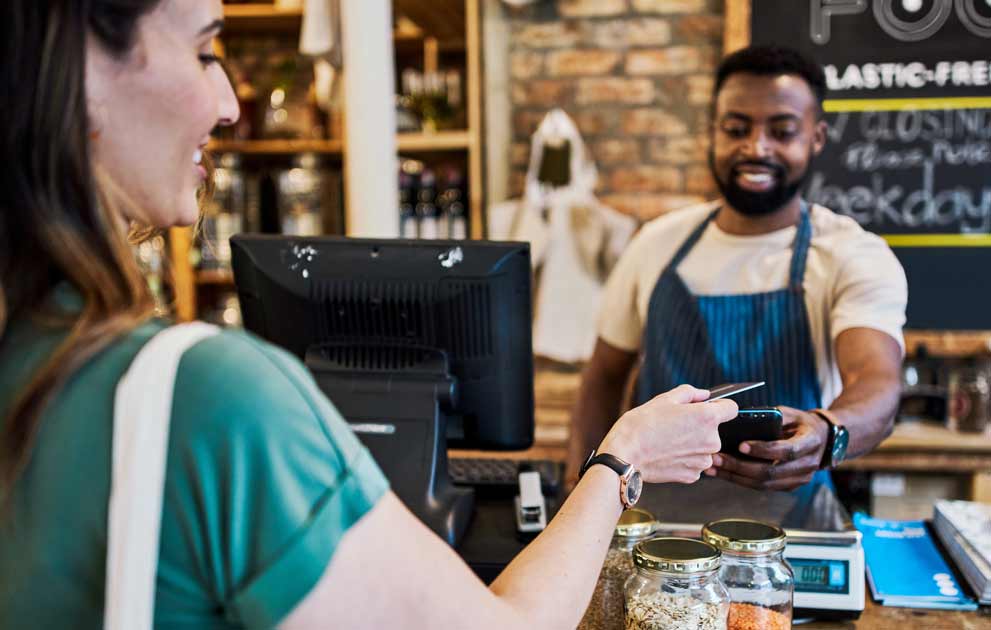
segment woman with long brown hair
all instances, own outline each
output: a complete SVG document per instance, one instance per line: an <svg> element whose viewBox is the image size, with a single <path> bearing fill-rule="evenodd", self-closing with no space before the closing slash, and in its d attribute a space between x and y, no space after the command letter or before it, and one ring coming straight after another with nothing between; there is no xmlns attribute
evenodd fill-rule
<svg viewBox="0 0 991 630"><path fill-rule="evenodd" d="M223 17L220 0L6 0L0 13L0 137L0 470L0 628L100 628L117 600L107 594L108 503L118 500L114 469L118 383L150 339L158 339L169 323L153 319L153 303L128 246L129 231L191 224L198 218L198 195L207 178L202 153L212 127L233 123L239 115L231 87L212 50ZM622 508L617 474L605 466L592 466L548 528L488 589L394 497L374 463L295 358L244 333L226 332L202 339L181 356L170 405L157 558L152 553L154 620L156 627L222 628L235 627L575 627L590 596L613 527ZM734 415L735 405L724 401L701 405L708 393L685 385L623 415L598 449L627 461L649 481L693 481L719 447L716 425Z"/></svg>

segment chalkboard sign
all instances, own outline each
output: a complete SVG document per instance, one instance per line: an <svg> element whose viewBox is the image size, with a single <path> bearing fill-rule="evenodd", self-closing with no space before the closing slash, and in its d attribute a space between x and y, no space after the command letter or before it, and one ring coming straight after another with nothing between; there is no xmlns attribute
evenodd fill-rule
<svg viewBox="0 0 991 630"><path fill-rule="evenodd" d="M855 218L863 227L886 237L905 268L909 283L908 325L912 328L991 329L991 155L991 0L753 0L751 8L751 42L793 47L808 53L825 67L829 90L825 107L830 128L828 146L815 162L807 193L808 199Z"/></svg>

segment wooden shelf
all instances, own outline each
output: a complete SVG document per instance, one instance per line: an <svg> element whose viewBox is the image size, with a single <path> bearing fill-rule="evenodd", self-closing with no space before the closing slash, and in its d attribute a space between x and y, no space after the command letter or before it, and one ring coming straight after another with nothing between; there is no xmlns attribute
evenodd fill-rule
<svg viewBox="0 0 991 630"><path fill-rule="evenodd" d="M232 286L234 283L233 273L229 270L198 270L195 274L195 280L197 285L213 285Z"/></svg>
<svg viewBox="0 0 991 630"><path fill-rule="evenodd" d="M393 42L396 52L404 54L422 54L427 37L423 35L400 33L394 33L393 38ZM438 40L437 45L437 50L444 53L457 52L464 52L466 49L466 43L464 39L449 39L445 40Z"/></svg>
<svg viewBox="0 0 991 630"><path fill-rule="evenodd" d="M991 350L991 331L945 331L905 330L906 353L909 357L917 355L920 346L924 346L929 356L951 358L981 355L987 355Z"/></svg>
<svg viewBox="0 0 991 630"><path fill-rule="evenodd" d="M278 9L272 4L258 3L260 4L224 4L225 31L234 33L259 32L299 31L302 23L302 9ZM394 44L397 49L407 52L421 50L428 35L422 29L418 32L398 31L394 33ZM443 37L438 40L438 49L443 52L465 51L466 43L463 32L450 33L445 31Z"/></svg>
<svg viewBox="0 0 991 630"><path fill-rule="evenodd" d="M912 473L924 475L945 474L962 476L969 479L969 499L991 503L991 438L986 435L951 431L943 426L921 422L902 422L895 425L893 434L882 442L874 452L842 463L839 469L872 472Z"/></svg>
<svg viewBox="0 0 991 630"><path fill-rule="evenodd" d="M328 154L342 154L344 143L340 140L252 140L248 141L226 140L211 140L207 149L215 153L224 153L229 152L253 155L285 155L309 152ZM469 132L461 130L432 133L404 133L397 136L398 151L411 152L451 151L465 150L469 147L470 139Z"/></svg>
<svg viewBox="0 0 991 630"><path fill-rule="evenodd" d="M417 28L416 33L406 29L396 34L398 40L409 41L431 36L440 40L443 49L444 44L464 46L466 38L465 27L466 18L463 0L434 0L429 3L423 3L418 0L400 0L395 8L395 12ZM303 14L302 9L287 9L277 8L274 2L223 4L226 27L238 28L246 26L260 28L269 27L280 21L294 21L298 24Z"/></svg>
<svg viewBox="0 0 991 630"><path fill-rule="evenodd" d="M881 443L877 452L945 452L949 454L976 453L991 455L991 436L980 433L970 433L954 431L942 425L926 422L904 421L896 424L893 433Z"/></svg>
<svg viewBox="0 0 991 630"><path fill-rule="evenodd" d="M292 17L301 18L303 13L302 9L285 9L276 7L274 3L248 3L246 4L224 4L224 13L225 19L257 19L277 17Z"/></svg>
<svg viewBox="0 0 991 630"><path fill-rule="evenodd" d="M463 130L441 131L434 133L403 133L398 135L398 147L400 151L428 151L461 150L469 148L470 139L468 132Z"/></svg>
<svg viewBox="0 0 991 630"><path fill-rule="evenodd" d="M466 39L467 8L464 0L431 0L427 2L420 0L392 0L394 15L404 16L419 27L424 33L441 41L460 40Z"/></svg>
<svg viewBox="0 0 991 630"><path fill-rule="evenodd" d="M278 9L272 4L224 4L225 30L229 32L260 31L277 31L298 30L301 24L302 16L302 9Z"/></svg>
<svg viewBox="0 0 991 630"><path fill-rule="evenodd" d="M239 153L253 155L283 155L312 152L326 154L341 154L343 143L339 140L322 140L318 139L310 140L221 140L213 139L208 146L208 150L215 153Z"/></svg>

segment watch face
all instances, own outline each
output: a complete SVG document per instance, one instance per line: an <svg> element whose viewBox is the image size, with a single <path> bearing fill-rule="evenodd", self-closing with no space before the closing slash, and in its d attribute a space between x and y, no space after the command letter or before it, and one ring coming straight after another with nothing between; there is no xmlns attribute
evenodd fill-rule
<svg viewBox="0 0 991 630"><path fill-rule="evenodd" d="M832 458L833 466L841 462L845 459L847 451L849 439L849 433L846 428L840 427L836 433L832 450Z"/></svg>
<svg viewBox="0 0 991 630"><path fill-rule="evenodd" d="M641 475L639 471L634 471L627 483L626 488L626 502L628 506L634 506L638 501L641 494L643 485Z"/></svg>

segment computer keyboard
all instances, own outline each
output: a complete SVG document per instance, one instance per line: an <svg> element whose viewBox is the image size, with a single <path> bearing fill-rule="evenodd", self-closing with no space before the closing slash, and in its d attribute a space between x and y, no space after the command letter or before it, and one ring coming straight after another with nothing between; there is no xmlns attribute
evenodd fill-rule
<svg viewBox="0 0 991 630"><path fill-rule="evenodd" d="M449 458L448 463L449 472L455 484L471 486L482 492L510 496L518 494L518 473L522 471L537 471L540 475L543 494L548 497L556 496L561 486L562 468L560 463L548 460L526 460L483 458Z"/></svg>

